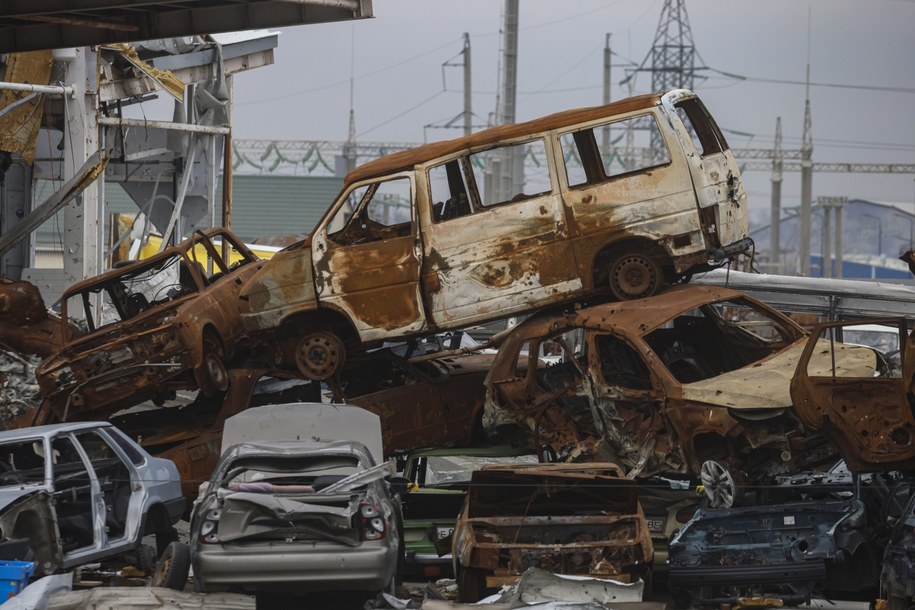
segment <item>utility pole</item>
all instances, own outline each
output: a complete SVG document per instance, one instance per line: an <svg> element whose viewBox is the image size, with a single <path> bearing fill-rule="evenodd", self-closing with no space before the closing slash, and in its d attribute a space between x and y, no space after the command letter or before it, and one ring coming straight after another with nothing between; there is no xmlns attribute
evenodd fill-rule
<svg viewBox="0 0 915 610"><path fill-rule="evenodd" d="M517 64L519 0L505 0L504 14L503 60L502 64L503 72L501 98L501 106L498 113L498 124L513 124L516 120ZM523 157L515 153L515 149L503 149L503 153L495 160L494 177L493 181L496 191L496 201L504 201L523 188Z"/></svg>
<svg viewBox="0 0 915 610"><path fill-rule="evenodd" d="M774 157L772 163L771 190L770 242L770 257L773 273L781 273L780 258L780 218L781 190L783 178L783 163L781 156L782 133L781 128L781 118L777 116L774 147Z"/></svg>
<svg viewBox="0 0 915 610"><path fill-rule="evenodd" d="M801 167L801 202L799 252L800 256L800 275L808 277L810 270L810 252L812 192L812 170L813 166L812 157L813 148L812 133L812 124L809 91L809 63L807 69L808 92L805 102L805 111L801 150L802 154Z"/></svg>
<svg viewBox="0 0 915 610"><path fill-rule="evenodd" d="M603 68L603 95L602 102L605 106L611 102L611 64L612 56L610 42L611 38L611 34L607 32L605 42ZM610 161L610 128L606 126L601 129L601 153L604 165L607 166Z"/></svg>
<svg viewBox="0 0 915 610"><path fill-rule="evenodd" d="M469 33L465 32L463 35L464 39L463 54L464 82L464 136L472 134L472 90L471 67L471 47Z"/></svg>

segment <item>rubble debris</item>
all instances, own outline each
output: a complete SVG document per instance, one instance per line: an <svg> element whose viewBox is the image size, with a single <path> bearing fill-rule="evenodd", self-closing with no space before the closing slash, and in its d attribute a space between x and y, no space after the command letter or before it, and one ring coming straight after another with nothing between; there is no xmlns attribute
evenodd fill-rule
<svg viewBox="0 0 915 610"><path fill-rule="evenodd" d="M314 380L330 379L344 364L350 352L391 340L427 335L599 294L626 300L655 294L666 284L749 251L747 200L737 164L721 132L696 95L683 89L631 98L605 106L566 111L524 123L496 127L461 138L400 152L360 166L347 176L341 193L310 236L278 253L241 291L244 327L264 349L274 349L282 365ZM634 169L603 161L596 142L601 127L620 129L636 122L666 144L660 157L640 160ZM552 184L527 184L513 193L488 187L480 169L490 158L512 159L529 154L542 155L551 167ZM563 166L569 159L581 159L581 165Z"/></svg>
<svg viewBox="0 0 915 610"><path fill-rule="evenodd" d="M602 463L581 464L533 464L489 465L473 473L469 489L454 529L453 551L460 601L476 602L499 586L515 581L528 567L537 567L559 574L602 577L625 582L634 582L650 573L653 549L645 517L638 500L637 483L624 477L618 465Z"/></svg>
<svg viewBox="0 0 915 610"><path fill-rule="evenodd" d="M788 386L807 343L807 333L790 319L763 304L730 289L680 285L654 298L577 308L568 312L538 314L514 328L503 342L488 378L484 425L491 435L518 434L561 460L602 460L619 462L633 478L665 473L699 475L704 463L744 479L764 478L835 462L835 449L823 439L807 435L793 408ZM816 372L834 371L838 378L872 377L879 369L880 356L870 348L835 343L834 357L818 349L809 365ZM540 365L519 373L516 364L522 354L540 355ZM715 489L707 482L706 492L714 496Z"/></svg>
<svg viewBox="0 0 915 610"><path fill-rule="evenodd" d="M0 351L0 430L8 429L15 419L33 411L41 401L40 389L36 380L36 370L41 360L36 356L22 356L14 352Z"/></svg>

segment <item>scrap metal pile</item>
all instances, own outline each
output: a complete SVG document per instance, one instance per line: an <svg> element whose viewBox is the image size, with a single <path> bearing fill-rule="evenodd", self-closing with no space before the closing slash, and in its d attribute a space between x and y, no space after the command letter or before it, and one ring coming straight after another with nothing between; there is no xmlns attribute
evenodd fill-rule
<svg viewBox="0 0 915 610"><path fill-rule="evenodd" d="M730 288L682 285L696 272L726 264L749 249L746 197L733 156L717 126L694 93L680 90L555 115L393 155L354 170L315 231L265 262L224 228L199 232L163 252L76 284L62 298L60 319L48 313L33 286L0 283L0 330L4 349L44 357L36 372L42 398L13 372L31 373L29 356L15 355L3 366L6 418L25 412L18 424L108 419L154 454L173 459L182 475L182 493L191 500L217 464L226 419L267 402L319 402L323 393L379 415L385 457L431 447L525 446L546 465L497 465L474 472L448 491L465 502L454 532L417 509L435 501L403 499L403 520L386 503L318 498L354 525L344 541L354 549L394 531L418 532L425 544L453 538L453 571L467 601L534 568L636 581L668 566L676 602L713 606L751 599L804 602L817 593L846 590L851 573L857 590L876 588L884 546L911 533L890 525L911 521L915 440L911 384L915 378L915 343L898 320L898 354L841 341L841 324L808 330L774 308ZM318 478L253 460L251 469L279 473L290 481L226 492L236 472L214 487L195 521L193 544L221 544L223 502L243 500L273 520L258 531L232 530L232 536L296 541L300 527L279 517L294 509L303 522L314 520ZM597 146L599 127L636 120L650 125L667 145L664 156L625 169L604 161ZM498 155L509 159L526 147L548 149L553 183L504 193L488 188L479 168ZM479 345L455 343L428 355L418 345L459 339L466 328L512 315L528 318ZM905 552L895 551L885 585L900 605L912 592L896 581L915 572ZM392 587L398 578L388 570L365 587ZM456 497L439 494L452 511ZM574 157L582 167L563 166ZM426 525L404 524L426 517Z"/></svg>

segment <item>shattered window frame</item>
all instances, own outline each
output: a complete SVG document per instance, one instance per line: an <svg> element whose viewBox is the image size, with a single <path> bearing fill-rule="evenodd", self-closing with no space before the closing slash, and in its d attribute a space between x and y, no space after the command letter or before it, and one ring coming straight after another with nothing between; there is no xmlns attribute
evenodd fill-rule
<svg viewBox="0 0 915 610"><path fill-rule="evenodd" d="M641 338L663 369L677 382L684 385L700 381L705 381L752 365L782 350L805 336L805 331L785 316L743 297L734 297L701 304L697 307L676 313L662 324L642 334ZM739 320L729 319L721 313L730 307L752 312L765 318L782 337L779 341L768 339L744 327ZM717 353L708 352L708 345L716 345ZM695 331L701 331L702 345L696 342L698 336ZM735 344L741 338L746 339L746 344ZM702 327L710 323L714 328Z"/></svg>
<svg viewBox="0 0 915 610"><path fill-rule="evenodd" d="M50 461L46 459L48 452L48 446L42 437L14 439L0 444L0 462L2 462L2 472L0 472L0 489L7 487L21 487L27 485L45 485L50 476L49 469ZM34 466L26 468L16 464L17 453L20 459L27 455L30 459L33 455L41 462L40 466ZM6 478L12 475L18 479L7 484ZM36 451L36 443L40 444L42 455ZM31 477L26 480L22 479L24 473L28 473ZM8 447L15 447L15 455L13 450ZM36 478L39 474L40 468L40 478Z"/></svg>
<svg viewBox="0 0 915 610"><path fill-rule="evenodd" d="M691 142L702 158L715 154L723 153L730 148L719 127L699 98L689 98L676 103L674 107L677 115L690 135Z"/></svg>
<svg viewBox="0 0 915 610"><path fill-rule="evenodd" d="M507 162L522 163L529 154L536 158L548 158L552 147L547 134L539 134L532 136L527 136L523 139L504 141L492 146L471 151L467 156L467 165L471 170L472 184L467 184L476 195L475 200L481 210L487 210L522 202L559 193L559 188L552 168L548 173L548 186L545 190L533 191L538 186L526 179L521 187L521 192L511 194L508 199L497 201L493 200L498 193L498 189L493 178L500 173L493 170L493 159L498 160L500 164ZM532 146L539 146L543 149L538 153L531 150Z"/></svg>
<svg viewBox="0 0 915 610"><path fill-rule="evenodd" d="M571 190L581 189L669 167L673 163L670 149L654 112L648 112L640 114L605 120L557 132L555 136L560 157L559 163L564 171L567 186ZM650 132L650 140L661 147L653 146L656 155L649 159L625 159L616 152L624 147L612 146L615 142L611 140L611 153L607 159L603 158L597 135L599 129L631 129ZM575 165L568 162L577 158L584 177L583 181L574 181L569 169ZM634 163L638 163L639 167L630 167ZM618 161L618 167L614 165L614 161Z"/></svg>
<svg viewBox="0 0 915 610"><path fill-rule="evenodd" d="M463 154L427 168L425 172L431 221L436 224L450 220L478 213L481 209L478 187L467 155ZM439 188L443 183L449 197L440 201L436 200L441 193ZM438 177L438 172L444 172L444 176ZM462 184L456 185L459 177Z"/></svg>
<svg viewBox="0 0 915 610"><path fill-rule="evenodd" d="M416 234L416 186L412 172L400 172L356 184L338 199L338 203L329 215L325 227L327 239L339 246L350 246L378 242L386 239L408 237ZM405 180L408 190L404 204L399 206L393 206L384 199L383 185L394 183ZM386 211L393 207L403 207L409 212L407 220L373 217L375 203L385 206ZM353 195L360 192L358 203L353 207ZM376 198L381 190L381 198ZM378 226L373 227L367 223Z"/></svg>

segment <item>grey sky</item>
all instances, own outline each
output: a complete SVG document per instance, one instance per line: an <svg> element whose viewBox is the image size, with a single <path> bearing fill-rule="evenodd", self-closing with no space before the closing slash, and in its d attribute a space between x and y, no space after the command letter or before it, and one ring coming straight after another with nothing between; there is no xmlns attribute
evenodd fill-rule
<svg viewBox="0 0 915 610"><path fill-rule="evenodd" d="M472 36L474 112L483 122L494 109L500 38L502 0L375 0L373 20L282 29L275 64L237 77L234 134L239 138L344 140L347 134L350 73L354 50L356 128L360 141L420 141L458 137L458 130L425 130L424 124L440 124L462 111L461 69L446 69L447 91L443 91L441 63L458 58L465 30ZM708 67L757 79L804 81L808 42L808 9L812 15L809 40L812 82L909 89L905 92L815 86L811 89L815 161L915 163L915 120L911 117L915 95L915 0L689 0L687 6L696 46ZM521 0L520 8L518 120L529 119L559 110L601 103L602 54L605 33L611 33L617 64L642 60L652 44L662 0ZM708 71L709 78L696 87L735 147L771 147L776 117L782 116L785 148L799 147L803 120L804 86L750 80L741 82ZM914 176L816 174L813 193L915 203ZM769 206L769 174L756 172L746 174L752 209L760 213ZM783 191L783 205L791 206L799 203L799 178L788 174ZM625 75L623 66L614 67L613 99L626 96L619 82ZM650 74L638 76L635 94L650 90Z"/></svg>

